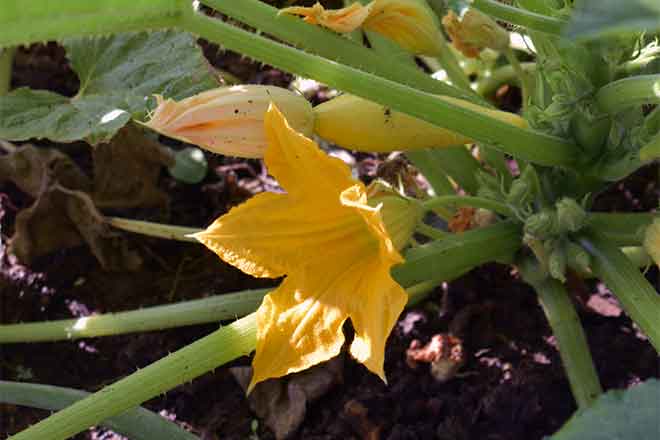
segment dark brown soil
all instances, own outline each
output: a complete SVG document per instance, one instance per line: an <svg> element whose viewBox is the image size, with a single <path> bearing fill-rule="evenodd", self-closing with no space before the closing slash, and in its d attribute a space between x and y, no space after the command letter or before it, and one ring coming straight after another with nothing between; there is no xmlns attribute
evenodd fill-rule
<svg viewBox="0 0 660 440"><path fill-rule="evenodd" d="M386 356L387 386L347 356L343 369L343 381L310 407L295 439L378 439L401 440L428 439L480 439L535 440L555 432L576 409L548 326L534 294L508 267L492 264L475 270L435 291L425 303L405 311L389 341ZM274 284L268 281L254 279L225 264L202 247L130 235L130 241L145 261L139 272L105 272L86 247L66 249L39 259L27 268L2 251L17 213L33 201L11 184L0 184L0 294L0 323L53 320L132 309ZM215 330L216 324L164 331L70 342L7 345L0 348L0 378L72 387L93 392ZM625 388L660 373L656 352L621 311L610 293L601 284L576 284L576 301L604 388ZM159 185L171 198L168 212L142 208L113 212L122 216L202 227L232 206L273 185L264 173L260 162L210 156L210 173L200 185L185 185L163 174ZM246 357L144 404L148 408L168 415L204 439L252 439L253 415L242 391L229 372L229 366L250 364ZM464 342L467 361L456 378L444 383L435 382L425 366L412 370L406 363L406 349L414 338L426 343L433 335L455 329L458 322ZM76 82L58 47L52 44L23 50L16 59L14 86L27 85L75 94ZM644 169L599 197L598 210L639 211L657 208L657 166ZM259 66L239 56L206 45L205 50L211 61L246 82L286 85L292 78L266 66ZM48 412L0 404L0 435L15 433L46 416ZM87 149L68 146L62 148L90 173L91 156ZM75 437L79 439L114 439L116 434L92 429ZM358 170L371 170L379 158L356 156ZM261 422L257 434L259 439L275 438ZM645 274L658 288L658 271L654 267Z"/></svg>

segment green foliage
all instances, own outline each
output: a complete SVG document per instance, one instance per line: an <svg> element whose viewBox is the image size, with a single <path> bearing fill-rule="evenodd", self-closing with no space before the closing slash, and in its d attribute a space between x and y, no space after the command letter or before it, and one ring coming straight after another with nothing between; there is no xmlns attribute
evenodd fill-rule
<svg viewBox="0 0 660 440"><path fill-rule="evenodd" d="M102 425L116 432L127 436L134 440L162 439L167 440L199 440L199 438L181 428L176 424L157 414L140 407L129 410L122 414L103 421ZM19 405L54 411L62 409L90 395L89 393L70 388L36 384L4 381L0 381L0 403Z"/></svg>
<svg viewBox="0 0 660 440"><path fill-rule="evenodd" d="M652 32L660 31L660 3L656 0L583 0L576 9L569 24L565 30L565 35L572 39L593 39L605 36L620 36L624 34L636 34L642 31Z"/></svg>
<svg viewBox="0 0 660 440"><path fill-rule="evenodd" d="M122 34L110 37L71 39L64 43L72 68L80 78L80 89L76 97L70 98L48 91L20 88L0 98L0 138L11 140L26 140L32 138L45 138L59 142L70 142L83 139L93 144L107 141L130 120L132 114L147 111L148 96L156 93L177 99L189 96L217 85L201 52L189 34L172 31L165 32Z"/></svg>
<svg viewBox="0 0 660 440"><path fill-rule="evenodd" d="M589 408L574 415L564 426L561 430L551 437L551 440L625 440L629 439L642 440L657 440L660 436L660 425L658 421L658 403L660 399L660 381L651 379L626 391L616 390L605 393Z"/></svg>

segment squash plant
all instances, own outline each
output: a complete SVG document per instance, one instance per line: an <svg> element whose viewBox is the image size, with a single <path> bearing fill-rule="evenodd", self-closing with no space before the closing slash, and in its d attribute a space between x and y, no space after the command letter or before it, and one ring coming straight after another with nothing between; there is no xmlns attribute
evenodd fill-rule
<svg viewBox="0 0 660 440"><path fill-rule="evenodd" d="M0 139L46 138L62 142L84 139L92 145L107 140L132 119L151 129L222 154L261 158L287 194L259 194L201 230L115 218L107 220L115 227L168 238L200 241L227 262L256 277L287 277L274 291L244 292L209 300L231 308L223 315L208 313L208 302L185 303L84 320L0 326L0 343L107 335L245 316L157 362L69 406L11 438L17 439L64 439L256 349L251 387L263 380L299 371L337 355L343 343L342 325L349 317L356 331L350 354L383 379L384 343L404 305L432 287L490 261L511 263L535 291L556 337L573 396L583 412L603 393L583 331L566 287L567 273L602 279L655 348L660 350L660 298L623 247L658 263L660 221L655 213L596 213L591 210L595 195L660 156L660 53L657 41L660 30L660 7L655 0L614 1L518 0L511 5L489 0L430 2L419 0L381 0L348 3L340 12L317 6L277 10L259 1L112 0L56 2L6 0L0 10L1 92L5 93L13 46L48 40L62 41L82 86L74 98L22 88L0 96ZM302 97L281 90L244 86L219 89L205 70L191 34L297 75L317 80L345 93L313 109ZM324 154L310 137L313 133L348 148L370 151L402 150L429 180L434 195L414 198L388 187L366 186L352 178L346 166ZM448 218L459 206L476 208L484 220L470 230L453 233L424 224L426 211ZM503 81L516 81L524 92L521 117L495 110L486 95ZM510 46L511 34L495 20L510 23L535 62L521 63ZM258 35L206 14L209 8L261 31ZM440 81L418 68L413 55L440 73ZM411 239L415 231L430 239L420 246ZM465 145L478 145L479 161ZM519 172L513 173L508 164L515 159ZM450 181L463 188L459 196Z"/></svg>

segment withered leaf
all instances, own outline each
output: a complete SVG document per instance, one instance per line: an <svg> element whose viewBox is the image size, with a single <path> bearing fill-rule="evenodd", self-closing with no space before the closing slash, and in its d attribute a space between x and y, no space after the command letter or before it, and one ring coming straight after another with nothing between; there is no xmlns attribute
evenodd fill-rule
<svg viewBox="0 0 660 440"><path fill-rule="evenodd" d="M274 433L277 440L283 440L295 433L305 418L307 406L317 400L329 391L333 385L343 382L343 354L326 362L301 372L289 375L283 378L271 379L258 383L248 397L250 407L265 423ZM252 367L234 367L229 370L242 388L246 390L252 375Z"/></svg>
<svg viewBox="0 0 660 440"><path fill-rule="evenodd" d="M7 180L11 181L22 191L35 198L44 190L47 183L56 181L67 188L85 191L89 191L91 187L91 181L68 156L55 149L45 148L40 148L30 145L24 145L7 155L0 156L0 181Z"/></svg>
<svg viewBox="0 0 660 440"><path fill-rule="evenodd" d="M33 205L17 214L15 222L15 231L10 241L10 251L24 263L29 264L35 258L65 248L77 246L86 243L103 268L107 270L135 270L141 263L140 257L128 249L127 242L120 234L111 230L105 223L102 215L98 212L89 196L81 191L69 190L56 183L51 185L41 192Z"/></svg>
<svg viewBox="0 0 660 440"><path fill-rule="evenodd" d="M142 130L131 123L120 130L114 138L108 143L100 145L93 150L94 176L94 185L93 198L98 208L130 208L140 206L167 206L168 200L167 195L157 188L157 182L163 166L172 166L174 162L173 155L159 143L144 136Z"/></svg>

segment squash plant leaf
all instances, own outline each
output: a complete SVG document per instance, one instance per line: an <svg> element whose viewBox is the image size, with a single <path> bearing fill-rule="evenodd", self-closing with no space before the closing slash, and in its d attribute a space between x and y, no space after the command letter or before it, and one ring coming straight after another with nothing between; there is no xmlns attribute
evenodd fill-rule
<svg viewBox="0 0 660 440"><path fill-rule="evenodd" d="M592 39L605 36L637 34L645 31L651 33L660 30L660 0L583 0L578 4L569 24L565 30L566 36L570 38L583 39Z"/></svg>
<svg viewBox="0 0 660 440"><path fill-rule="evenodd" d="M660 380L651 379L643 383L624 391L620 390L611 391L601 396L590 408L576 414L563 426L559 432L552 436L550 440L614 440L618 439L655 440L660 439L660 424L658 420L658 414L660 402Z"/></svg>
<svg viewBox="0 0 660 440"><path fill-rule="evenodd" d="M75 97L70 98L49 91L20 88L0 98L0 138L15 141L33 138L45 138L58 142L70 142L83 139L93 145L107 141L137 113L146 111L149 96L156 93L168 97L180 99L217 86L217 82L194 39L190 34L173 31L122 34L106 37L69 39L63 43L70 63L80 80L80 89Z"/></svg>

